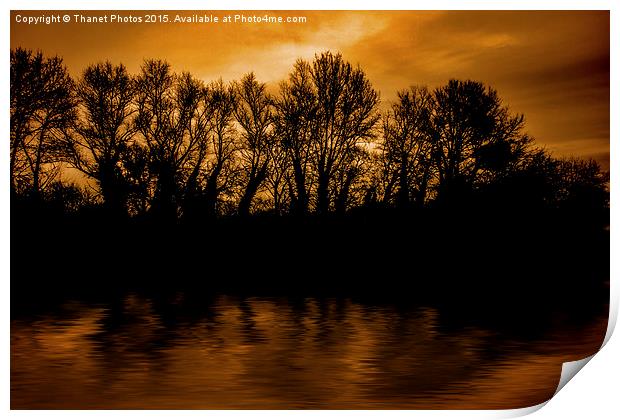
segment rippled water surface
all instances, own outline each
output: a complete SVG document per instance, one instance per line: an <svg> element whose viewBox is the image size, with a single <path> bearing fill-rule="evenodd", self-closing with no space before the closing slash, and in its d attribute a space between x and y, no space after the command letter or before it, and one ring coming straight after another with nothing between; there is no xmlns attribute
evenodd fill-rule
<svg viewBox="0 0 620 420"><path fill-rule="evenodd" d="M104 303L66 302L61 309L38 315L14 317L11 324L11 408L186 408L322 408L517 408L537 404L551 398L558 382L562 362L589 356L599 348L606 329L606 316L579 323L567 322L560 314L551 319L551 327L537 334L507 334L474 323L454 326L446 324L439 309L423 306L408 307L362 303L350 299L201 297L180 293L162 300L131 293Z"/></svg>

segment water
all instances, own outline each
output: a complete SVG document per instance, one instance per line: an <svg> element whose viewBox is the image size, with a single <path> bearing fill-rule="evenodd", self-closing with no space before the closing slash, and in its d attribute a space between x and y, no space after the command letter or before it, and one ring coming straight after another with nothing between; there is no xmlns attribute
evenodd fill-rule
<svg viewBox="0 0 620 420"><path fill-rule="evenodd" d="M118 409L215 409L226 408L295 409L299 408L322 409L419 408L498 409L530 406L550 399L558 383L562 362L589 356L599 348L607 328L604 314L579 323L560 313L551 315L538 330L522 326L509 332L477 322L450 323L436 307L364 303L344 298L243 298L231 296L203 296L179 293L161 299L129 293L104 302L70 301L53 310L42 310L36 315L15 315L11 322L11 408Z"/></svg>

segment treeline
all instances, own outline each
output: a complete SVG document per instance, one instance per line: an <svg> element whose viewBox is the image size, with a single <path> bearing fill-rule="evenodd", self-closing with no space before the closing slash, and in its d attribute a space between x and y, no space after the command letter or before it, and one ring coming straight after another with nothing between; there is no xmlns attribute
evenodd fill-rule
<svg viewBox="0 0 620 420"><path fill-rule="evenodd" d="M10 51L10 181L12 202L31 205L57 204L66 213L87 209L103 209L108 215L165 219L204 220L222 215L246 215L262 213L298 215L344 213L356 208L414 208L469 205L551 208L607 209L608 205L608 176L594 160L558 159L536 145L526 133L523 115L512 114L494 89L478 82L453 80L438 88L414 87L398 92L397 100L384 112L379 110L380 97L363 70L331 52L318 53L312 62L299 59L274 94L250 72L237 81L205 83L188 73L174 73L167 61L146 59L137 75L129 74L125 66L104 62L88 66L77 81L71 78L60 57L47 57L40 53L18 48ZM79 181L76 171L86 177L88 182Z"/></svg>

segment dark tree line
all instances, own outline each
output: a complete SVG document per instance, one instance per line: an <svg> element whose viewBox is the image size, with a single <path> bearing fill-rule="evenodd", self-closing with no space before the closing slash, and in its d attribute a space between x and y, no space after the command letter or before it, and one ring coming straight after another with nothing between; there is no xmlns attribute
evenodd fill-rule
<svg viewBox="0 0 620 420"><path fill-rule="evenodd" d="M125 67L107 62L88 66L77 81L71 78L59 57L46 57L41 53L19 48L11 51L10 185L13 199L33 202L56 201L69 212L85 206L101 207L112 216L149 216L160 219L205 220L219 215L267 213L293 215L344 213L355 208L411 208L467 204L472 202L501 203L519 206L604 208L608 206L608 176L594 160L558 159L536 146L526 133L523 115L510 113L495 90L479 82L453 80L435 89L415 87L398 92L397 100L384 112L379 111L379 95L361 68L330 52L317 54L312 62L299 59L275 95L250 72L234 83L215 81L207 84L188 73L174 73L167 61L146 59L137 75L130 75Z"/></svg>

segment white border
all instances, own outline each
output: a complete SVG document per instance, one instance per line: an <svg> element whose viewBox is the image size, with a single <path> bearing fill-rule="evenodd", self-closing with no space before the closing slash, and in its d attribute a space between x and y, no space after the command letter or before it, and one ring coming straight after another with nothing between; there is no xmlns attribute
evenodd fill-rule
<svg viewBox="0 0 620 420"><path fill-rule="evenodd" d="M135 0L130 2L118 0L60 0L55 2L39 0L3 1L4 15L0 37L5 53L5 63L0 70L5 117L0 120L1 131L8 139L9 77L9 10L47 9L64 10L155 10L160 9L183 10L448 10L565 10L569 9L590 10L611 10L611 116L618 116L619 81L618 74L618 44L620 40L618 12L620 3L615 0L468 0L458 1L443 0L411 1L385 0L373 2L369 0L303 0L299 1L259 0L233 0L216 2L205 0ZM321 417L334 418L434 419L467 418L475 419L512 417L529 413L532 409L500 411L300 411L124 411L103 411L91 412L69 411L13 411L8 414L13 418L36 418L81 419L86 417L97 419L128 419L139 418L168 419L172 417L195 418L214 417L227 420L250 416L259 419L296 419ZM566 387L547 403L545 408L532 414L531 419L581 419L587 417L600 420L614 418L618 414L617 392L619 365L616 355L620 347L618 338L614 337ZM8 161L7 144L4 153L0 153L0 171L5 182L0 183L1 216L0 229L0 269L2 306L4 321L2 325L2 381L0 386L3 414L8 413L10 401L10 361L9 225ZM611 185L617 185L617 144L619 131L618 118L612 118L610 130L611 148ZM610 324L615 325L618 309L618 264L612 259L611 271L612 301L610 312ZM617 236L612 228L611 255L618 255L619 250ZM618 202L616 190L611 189L611 203ZM612 226L617 219L618 212L612 205Z"/></svg>

